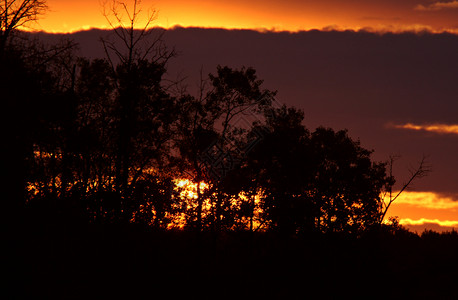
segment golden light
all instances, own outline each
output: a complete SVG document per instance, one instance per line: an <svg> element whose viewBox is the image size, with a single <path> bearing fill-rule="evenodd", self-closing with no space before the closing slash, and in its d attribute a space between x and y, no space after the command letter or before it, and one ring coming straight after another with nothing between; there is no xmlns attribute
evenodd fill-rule
<svg viewBox="0 0 458 300"><path fill-rule="evenodd" d="M260 221L263 211L260 204L262 200L263 195L260 190L256 195L249 195L246 193L242 192L235 196L229 198L230 206L234 209L239 210L241 203L250 203L253 207L253 212L251 217L241 217L241 221L239 225L246 229L250 229L256 231L263 230L263 223ZM186 204L186 210L192 210L197 207L198 191L197 192L198 184L189 179L176 179L174 182L176 191L177 191L182 202ZM214 211L214 200L217 196L215 192L211 195L207 194L211 186L204 182L200 182L200 190L203 196L202 211L202 217L204 218L215 212ZM174 219L173 224L169 224L168 228L183 228L186 223L186 213L182 213L175 216Z"/></svg>
<svg viewBox="0 0 458 300"><path fill-rule="evenodd" d="M393 127L399 129L403 129L420 131L424 131L436 133L441 134L458 134L458 125L456 124L439 124L441 123L433 124L422 125L410 123L405 123L407 124L395 125L388 125L389 127Z"/></svg>
<svg viewBox="0 0 458 300"><path fill-rule="evenodd" d="M458 227L458 199L453 195L448 195L431 192L426 192L404 191L401 195L391 206L385 221L390 217L399 217L399 223L411 229L414 227L421 230L431 228L431 225L435 225L435 230L442 230L440 227L444 227L443 230L449 230L450 229L445 227Z"/></svg>
<svg viewBox="0 0 458 300"><path fill-rule="evenodd" d="M180 193L180 197L182 198L193 199L197 199L198 197L198 183L194 182L189 179L175 179L174 183L175 183L176 188ZM200 182L200 186L199 187L201 192L208 190L209 186L208 184L204 182Z"/></svg>
<svg viewBox="0 0 458 300"><path fill-rule="evenodd" d="M418 220L413 220L409 218L405 218L401 220L400 224L405 225L422 225L434 223L434 224L438 224L439 226L450 227L457 227L458 229L458 221L454 221L446 220L442 221L437 219L430 219L422 218Z"/></svg>

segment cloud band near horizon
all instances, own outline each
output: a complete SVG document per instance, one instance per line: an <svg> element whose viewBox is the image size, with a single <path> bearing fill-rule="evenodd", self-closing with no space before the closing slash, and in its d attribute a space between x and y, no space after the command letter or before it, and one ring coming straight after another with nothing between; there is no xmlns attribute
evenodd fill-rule
<svg viewBox="0 0 458 300"><path fill-rule="evenodd" d="M458 1L453 1L449 2L437 2L427 5L418 4L415 8L415 10L422 11L437 11L445 9L457 9L458 7Z"/></svg>
<svg viewBox="0 0 458 300"><path fill-rule="evenodd" d="M387 126L391 128L400 129L430 132L440 134L453 134L458 135L458 124L443 124L439 123L431 124L422 124L407 123L403 124L388 124Z"/></svg>

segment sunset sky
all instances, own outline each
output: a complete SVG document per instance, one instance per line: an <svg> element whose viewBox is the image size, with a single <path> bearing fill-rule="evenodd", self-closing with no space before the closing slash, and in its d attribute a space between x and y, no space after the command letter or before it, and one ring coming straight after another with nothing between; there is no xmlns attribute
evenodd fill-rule
<svg viewBox="0 0 458 300"><path fill-rule="evenodd" d="M428 155L434 171L431 175L416 182L413 189L404 193L390 209L389 215L400 217L401 223L421 232L425 228L440 230L458 228L458 187L455 182L458 177L458 108L457 104L458 46L457 37L450 38L442 34L421 40L408 36L367 40L362 36L328 36L315 39L311 35L263 36L264 40L259 42L251 37L236 37L241 40L235 44L232 40L227 44L223 34L217 43L211 34L192 32L194 39L186 44L178 35L186 34L176 30L169 34L170 41L184 54L171 63L171 70L194 72L205 63L211 72L217 64L240 64L254 66L270 88L279 90L279 102L298 106L306 111L306 121L309 126L326 125L337 129L348 128L351 136L361 139L363 146L376 150L376 159L387 159L389 154L402 154L403 158L396 167L400 185L408 176L408 171L424 154ZM327 31L347 29L394 33L428 31L434 33L446 32L458 35L458 1L404 0L351 0L347 1L329 0L266 0L244 1L240 0L198 1L163 0L145 1L141 4L145 11L149 8L157 10L157 19L153 25L169 28L173 26L281 31L297 31L315 29ZM85 0L48 0L49 10L33 28L54 33L63 33L92 28L108 28L103 12L103 1ZM205 49L211 42L219 46L219 51ZM312 61L298 62L302 57L313 57ZM277 58L279 52L288 53L288 57ZM271 50L267 53L260 53L257 47ZM319 100L304 104L303 98ZM337 97L344 102L337 102Z"/></svg>
<svg viewBox="0 0 458 300"><path fill-rule="evenodd" d="M145 9L152 8L158 11L158 16L156 25L169 28L177 25L184 26L238 28L285 30L291 31L328 28L341 29L367 29L387 31L420 30L428 29L435 32L446 31L456 32L458 28L458 1L406 0L368 0L364 1L356 0L281 0L258 0L246 1L242 0L196 1L172 0L143 0L142 5ZM57 32L65 32L94 27L103 29L107 25L102 13L104 0L48 0L49 10L45 18L40 21L38 28L46 31Z"/></svg>

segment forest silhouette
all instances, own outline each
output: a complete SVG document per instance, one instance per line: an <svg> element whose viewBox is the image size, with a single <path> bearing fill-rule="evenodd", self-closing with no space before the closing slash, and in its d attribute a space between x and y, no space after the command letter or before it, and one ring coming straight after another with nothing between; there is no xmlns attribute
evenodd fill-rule
<svg viewBox="0 0 458 300"><path fill-rule="evenodd" d="M458 240L456 232L440 234L426 231L420 236L406 230L394 219L383 223L388 206L382 195L391 193L395 180L389 171L393 161L373 162L370 150L365 149L346 132L320 127L311 131L303 125L304 113L298 109L279 104L273 91L265 89L254 68L217 66L214 73L202 78L198 94L189 94L180 81L170 83L163 80L169 60L173 59L176 50L165 47L161 36L150 36L155 31L134 29L135 14L131 14L131 27L113 23L112 35L101 40L107 58L91 60L74 55L77 45L67 39L52 45L42 44L7 22L14 22L3 9L0 43L0 92L2 103L2 221L5 232L7 284L7 299L39 298L50 299L173 297L238 298L306 298L310 297L335 298L345 295L366 299L368 287L374 299L382 289L389 297L456 295L452 280L457 270L456 252ZM411 179L425 175L428 170L422 163ZM44 1L23 1L39 10L44 8Z"/></svg>

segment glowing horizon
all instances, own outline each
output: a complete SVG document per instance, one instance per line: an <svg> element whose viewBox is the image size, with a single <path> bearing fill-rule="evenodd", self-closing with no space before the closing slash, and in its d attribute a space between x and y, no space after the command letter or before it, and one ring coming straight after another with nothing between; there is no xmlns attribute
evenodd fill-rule
<svg viewBox="0 0 458 300"><path fill-rule="evenodd" d="M458 228L458 220L457 216L458 210L458 195L450 195L429 191L404 191L401 195L391 206L387 213L386 221L390 217L399 217L399 223L412 230L414 226L420 229L429 229L434 226L436 230L446 231L452 228Z"/></svg>
<svg viewBox="0 0 458 300"><path fill-rule="evenodd" d="M377 32L419 32L426 31L434 33L450 32L458 35L458 27L455 22L458 11L454 2L422 3L418 1L410 3L385 2L375 3L360 3L353 1L343 4L334 0L312 1L287 0L282 2L272 0L266 1L255 0L248 3L237 0L226 0L215 3L201 0L197 1L187 1L177 0L164 2L166 1L142 1L143 15L155 12L156 18L152 25L168 29L178 26L183 27L190 27L236 29L248 29L262 31L285 31L294 32L312 30L347 30ZM49 11L30 29L54 33L69 33L93 28L104 29L110 28L103 14L103 2L86 0L78 1L68 1L48 0Z"/></svg>
<svg viewBox="0 0 458 300"><path fill-rule="evenodd" d="M405 218L401 220L400 219L400 224L403 225L419 225L432 224L436 224L442 227L449 227L458 228L458 221L442 220L444 221L442 221L438 219L432 219L422 218L417 220L413 220L409 218Z"/></svg>

